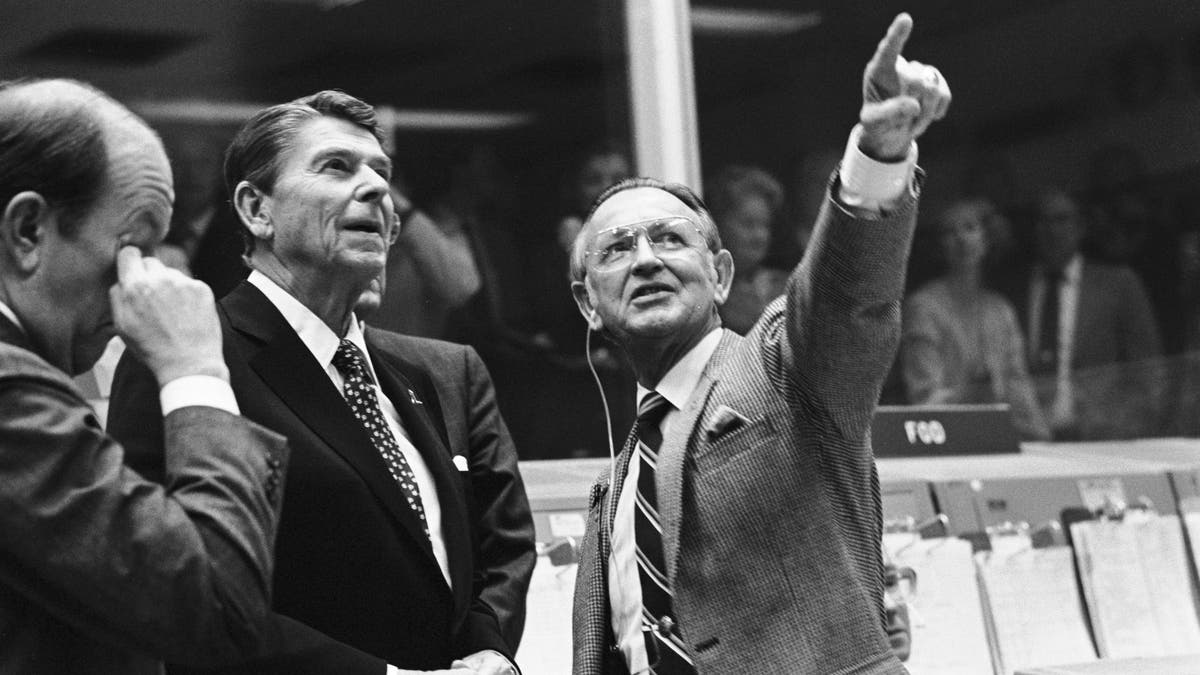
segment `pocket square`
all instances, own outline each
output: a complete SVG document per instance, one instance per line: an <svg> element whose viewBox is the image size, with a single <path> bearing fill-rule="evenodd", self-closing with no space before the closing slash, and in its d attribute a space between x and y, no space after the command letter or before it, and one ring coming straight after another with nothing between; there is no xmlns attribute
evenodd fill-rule
<svg viewBox="0 0 1200 675"><path fill-rule="evenodd" d="M453 464L458 471L463 472L468 471L469 467L467 459L464 455L453 455L452 460Z"/></svg>
<svg viewBox="0 0 1200 675"><path fill-rule="evenodd" d="M707 439L711 441L718 437L750 423L749 419L732 408L722 404L710 415L703 428Z"/></svg>

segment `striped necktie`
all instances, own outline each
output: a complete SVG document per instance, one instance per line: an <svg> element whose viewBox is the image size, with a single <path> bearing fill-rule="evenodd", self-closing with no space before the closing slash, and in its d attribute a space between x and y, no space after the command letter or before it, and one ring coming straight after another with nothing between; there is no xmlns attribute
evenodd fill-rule
<svg viewBox="0 0 1200 675"><path fill-rule="evenodd" d="M373 444L384 460L392 477L399 485L406 501L416 514L427 537L429 536L429 529L415 476L384 417L362 352L350 340L342 339L331 363L344 375L344 396L355 417L364 427Z"/></svg>
<svg viewBox="0 0 1200 675"><path fill-rule="evenodd" d="M1038 374L1057 372L1057 367L1060 336L1060 289L1063 278L1061 271L1047 270L1044 274L1045 283L1043 296L1041 320L1036 352L1031 364L1031 371Z"/></svg>
<svg viewBox="0 0 1200 675"><path fill-rule="evenodd" d="M639 465L634 518L637 566L642 595L642 613L647 652L652 672L658 675L695 674L695 669L684 648L672 608L672 593L667 580L662 541L662 529L656 502L656 472L658 453L662 443L661 422L672 407L669 401L656 392L650 392L640 403L635 427L630 436L635 448Z"/></svg>

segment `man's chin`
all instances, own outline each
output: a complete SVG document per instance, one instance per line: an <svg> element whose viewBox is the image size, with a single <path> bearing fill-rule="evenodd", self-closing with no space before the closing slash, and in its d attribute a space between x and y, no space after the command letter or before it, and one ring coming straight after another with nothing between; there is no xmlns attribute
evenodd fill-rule
<svg viewBox="0 0 1200 675"><path fill-rule="evenodd" d="M678 313L666 308L657 308L653 310L639 312L637 316L628 322L626 332L640 338L660 338L676 334L686 330L687 326L683 316Z"/></svg>
<svg viewBox="0 0 1200 675"><path fill-rule="evenodd" d="M372 252L356 251L337 258L333 269L327 269L326 273L335 273L346 278L351 278L362 281L358 285L365 291L381 276L386 264L386 254L379 254Z"/></svg>
<svg viewBox="0 0 1200 675"><path fill-rule="evenodd" d="M91 370L104 354L109 343L116 333L112 324L107 324L91 336L79 342L73 351L70 367L70 375L75 376Z"/></svg>
<svg viewBox="0 0 1200 675"><path fill-rule="evenodd" d="M102 345L99 349L78 350L73 356L69 375L73 376L77 376L92 370L105 351Z"/></svg>

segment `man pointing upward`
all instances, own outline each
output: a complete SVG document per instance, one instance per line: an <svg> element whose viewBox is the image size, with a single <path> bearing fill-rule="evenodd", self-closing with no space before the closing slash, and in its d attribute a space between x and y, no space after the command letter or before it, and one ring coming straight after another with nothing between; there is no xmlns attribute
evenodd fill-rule
<svg viewBox="0 0 1200 675"><path fill-rule="evenodd" d="M572 258L572 292L586 320L626 350L638 381L638 419L612 474L606 471L594 486L576 590L574 620L574 673L588 675L606 673L904 673L904 668L889 649L883 629L880 497L868 432L876 401L899 340L899 310L919 188L915 140L949 108L950 92L937 70L900 56L913 22L905 13L895 19L864 72L863 105L840 166L833 177L806 256L792 274L785 295L769 305L745 338L721 328L718 310L728 293L735 269L704 203L687 187L644 178L620 182L599 197L576 240Z"/></svg>

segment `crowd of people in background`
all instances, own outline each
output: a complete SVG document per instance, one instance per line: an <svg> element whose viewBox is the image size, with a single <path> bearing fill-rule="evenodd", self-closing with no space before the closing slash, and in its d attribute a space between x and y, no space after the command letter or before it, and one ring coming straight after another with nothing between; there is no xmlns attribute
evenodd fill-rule
<svg viewBox="0 0 1200 675"><path fill-rule="evenodd" d="M1095 440L1198 432L1186 411L1200 395L1200 218L1167 180L1148 176L1135 149L1112 145L1096 151L1085 189L1070 191L1051 185L1024 202L1015 196L1012 182L967 174L959 196L942 195L921 213L904 310L904 338L881 402L887 404L1008 403L1019 436L1027 440ZM393 188L406 225L388 261L383 302L371 315L372 324L404 333L460 341L477 347L496 379L500 400L524 459L605 455L607 423L627 424L630 420L605 420L594 391L589 359L612 397L622 397L634 388L617 350L595 335L588 342L585 324L563 288L571 242L597 195L608 185L637 173L627 147L606 140L584 145L557 186L560 215L545 222L527 222L496 149L483 145L455 152L431 189L415 190L398 171ZM735 283L721 312L725 326L744 334L768 302L784 292L787 275L803 253L815 215L806 195L821 192L838 162L836 154L811 152L796 162L785 184L764 167L738 163L722 166L706 178L703 193L737 268ZM187 183L211 195L211 181L187 179L203 171L183 169L177 217L164 256L211 284L219 297L245 272L236 254L241 248L226 202L189 194ZM177 163L204 161L182 153Z"/></svg>

